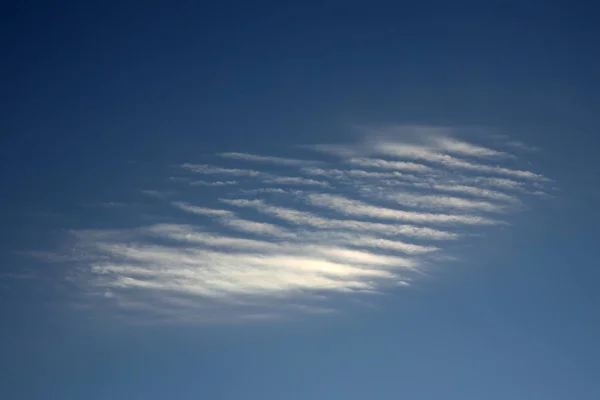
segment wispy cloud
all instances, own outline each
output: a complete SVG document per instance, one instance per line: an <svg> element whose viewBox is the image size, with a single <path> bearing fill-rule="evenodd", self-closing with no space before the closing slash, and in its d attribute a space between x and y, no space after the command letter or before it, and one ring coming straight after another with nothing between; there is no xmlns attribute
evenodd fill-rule
<svg viewBox="0 0 600 400"><path fill-rule="evenodd" d="M351 164L363 167L374 167L393 170L403 171L421 172L430 171L431 168L422 164L412 162L398 161L390 161L378 159L360 158L350 158L347 162Z"/></svg>
<svg viewBox="0 0 600 400"><path fill-rule="evenodd" d="M536 152L541 150L538 147L530 146L520 141L512 140L511 141L507 141L505 144L510 147L512 147L516 149L523 150L531 152Z"/></svg>
<svg viewBox="0 0 600 400"><path fill-rule="evenodd" d="M491 134L487 136L491 139L496 141L496 143L502 146L508 147L514 150L520 151L533 152L539 152L540 150L538 147L532 146L520 141L512 139L509 136L501 134Z"/></svg>
<svg viewBox="0 0 600 400"><path fill-rule="evenodd" d="M175 241L184 242L191 244L229 249L240 249L248 251L252 250L260 252L267 250L275 250L277 245L273 243L261 240L243 238L219 235L214 233L201 231L196 227L192 225L174 224L157 224L144 229L143 233L154 236Z"/></svg>
<svg viewBox="0 0 600 400"><path fill-rule="evenodd" d="M431 141L439 151L447 152L466 156L488 158L492 157L493 158L514 158L514 155L499 151L486 147L474 144L448 137L435 137Z"/></svg>
<svg viewBox="0 0 600 400"><path fill-rule="evenodd" d="M307 186L330 187L327 182L296 176L281 176L261 171L247 169L225 168L214 166L199 164L183 164L182 168L191 172L208 175L227 175L241 177L245 176L260 179L263 183L270 184L290 185L301 186ZM215 182L199 181L191 181L190 185L217 186L223 186L239 184L239 181L219 181ZM307 162L302 165L312 165Z"/></svg>
<svg viewBox="0 0 600 400"><path fill-rule="evenodd" d="M400 204L416 208L420 208L442 210L454 209L470 211L501 212L508 210L505 205L497 204L486 201L475 200L438 194L434 195L419 195L404 192L402 193L392 193L385 197Z"/></svg>
<svg viewBox="0 0 600 400"><path fill-rule="evenodd" d="M407 285L431 264L469 255L455 253L469 237L510 221L512 214L523 211L522 202L537 201L533 195L544 194L549 180L542 174L528 170L521 154L509 152L505 149L523 150L504 139L501 144L468 140L456 129L432 127L396 127L387 134L377 133L357 144L312 146L314 159L289 158L243 153L218 153L224 165L185 163L180 168L189 174L171 181L184 187L168 196L153 196L164 205L164 222L123 229L93 229L73 231L69 251L54 258L76 264L69 277L89 299L133 313L157 314L160 320L185 321L225 319L267 320L297 313L324 314L334 312L334 307L327 301L333 296L357 296L364 293L385 292L387 288ZM265 164L266 168L229 168L232 159L238 163ZM196 173L204 176L203 180L194 180ZM185 191L191 185L203 188ZM323 151L338 157L323 156Z"/></svg>
<svg viewBox="0 0 600 400"><path fill-rule="evenodd" d="M325 207L335 210L342 214L346 215L413 222L419 223L442 224L494 225L499 222L485 217L471 215L439 214L406 211L370 205L360 201L349 199L339 195L317 194L310 194L308 200L314 205Z"/></svg>
<svg viewBox="0 0 600 400"><path fill-rule="evenodd" d="M519 201L515 196L497 191L487 189L473 186L458 184L437 184L435 183L430 185L420 186L423 187L428 188L442 192L458 193L477 197L481 197L499 201L504 201L512 203L519 202Z"/></svg>
<svg viewBox="0 0 600 400"><path fill-rule="evenodd" d="M445 154L436 152L424 146L406 145L406 144L390 142L382 142L374 145L373 147L378 153L401 158L415 159L441 165L445 167L456 169L462 169L482 173L486 173L509 176L516 178L537 181L547 181L548 179L542 175L530 171L507 168L502 166L483 164L469 161Z"/></svg>
<svg viewBox="0 0 600 400"><path fill-rule="evenodd" d="M233 152L228 152L224 153L218 153L221 157L246 161L270 164L279 165L290 166L303 167L320 164L321 162L313 160L305 160L289 158L278 157L272 156L264 156L245 153Z"/></svg>
<svg viewBox="0 0 600 400"><path fill-rule="evenodd" d="M309 175L321 176L339 180L342 179L346 180L365 179L370 179L375 178L379 179L386 178L391 178L410 181L413 182L420 182L424 178L420 178L412 174L406 174L398 171L390 172L375 172L356 169L344 170L339 169L309 168L303 168L302 172Z"/></svg>
<svg viewBox="0 0 600 400"><path fill-rule="evenodd" d="M239 184L239 182L234 180L230 181L214 181L212 182L200 180L195 180L197 181L192 181L191 180L190 185L195 186L228 186L235 185Z"/></svg>
<svg viewBox="0 0 600 400"><path fill-rule="evenodd" d="M142 190L141 193L147 196L160 199L162 198L166 198L173 194L172 192L166 191L162 191L149 189L147 190Z"/></svg>
<svg viewBox="0 0 600 400"><path fill-rule="evenodd" d="M393 195L397 191L396 187L402 188L405 191L402 193L409 193L410 190L416 191L440 193L438 195L457 194L468 199L482 198L504 203L521 204L520 199L514 194L509 194L495 190L483 187L472 186L473 181L462 180L458 181L448 181L442 183L437 179L433 178L429 178L427 182L406 182L402 181L385 179L377 182L380 188L387 186L383 191L387 195Z"/></svg>
<svg viewBox="0 0 600 400"><path fill-rule="evenodd" d="M271 184L292 185L323 187L322 188L330 187L329 183L301 177L275 177L273 178L265 179L264 183Z"/></svg>
<svg viewBox="0 0 600 400"><path fill-rule="evenodd" d="M187 163L180 166L184 169L196 173L210 175L220 175L243 176L254 176L256 177L261 175L260 171L245 169L224 168L222 167L212 166L204 164L191 164Z"/></svg>
<svg viewBox="0 0 600 400"><path fill-rule="evenodd" d="M344 219L334 219L321 217L312 213L284 207L269 205L259 200L229 199L222 199L223 202L233 206L254 208L263 213L283 220L289 223L300 225L305 225L320 229L324 229L371 232L383 235L400 235L417 238L424 238L432 240L449 240L459 238L459 234L432 228L409 225L386 224L382 223Z"/></svg>
<svg viewBox="0 0 600 400"><path fill-rule="evenodd" d="M219 209L215 209L203 207L193 206L189 204L181 202L174 202L173 205L180 209L194 214L213 217L218 217L220 223L236 230L244 231L250 233L260 235L269 235L279 237L288 237L293 236L293 234L282 228L272 224L248 220L237 217L232 211Z"/></svg>
<svg viewBox="0 0 600 400"><path fill-rule="evenodd" d="M200 215L211 216L228 217L233 215L232 211L226 210L209 208L205 207L195 206L185 202L173 202L172 204L176 207L184 211Z"/></svg>
<svg viewBox="0 0 600 400"><path fill-rule="evenodd" d="M229 218L220 220L223 224L238 230L244 231L256 235L267 235L282 238L293 237L294 234L285 229L272 224L236 218Z"/></svg>

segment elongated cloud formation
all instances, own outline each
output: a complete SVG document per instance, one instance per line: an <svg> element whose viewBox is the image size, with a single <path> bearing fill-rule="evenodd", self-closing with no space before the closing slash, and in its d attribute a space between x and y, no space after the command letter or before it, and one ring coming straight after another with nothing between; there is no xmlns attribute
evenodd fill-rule
<svg viewBox="0 0 600 400"><path fill-rule="evenodd" d="M240 182L234 180L226 181L216 181L212 182L200 180L190 182L191 185L198 186L223 186L236 185Z"/></svg>
<svg viewBox="0 0 600 400"><path fill-rule="evenodd" d="M358 158L352 158L346 161L351 164L363 167L376 167L391 170L402 171L402 170L406 171L421 172L429 171L432 169L425 165L412 162L400 161L390 161L378 159Z"/></svg>
<svg viewBox="0 0 600 400"><path fill-rule="evenodd" d="M452 156L435 152L424 146L407 145L387 142L378 144L374 147L377 151L383 154L395 157L404 157L410 159L422 160L434 164L439 164L448 168L468 170L476 172L509 176L515 178L536 181L545 181L548 179L543 176L530 171L508 168L496 165L491 165L468 161Z"/></svg>
<svg viewBox="0 0 600 400"><path fill-rule="evenodd" d="M477 210L491 212L501 212L505 209L504 205L494 203L487 201L476 200L439 194L433 195L418 195L406 193L397 193L386 197L400 204L416 208L422 207L445 210L449 209L468 210Z"/></svg>
<svg viewBox="0 0 600 400"><path fill-rule="evenodd" d="M303 167L320 164L320 162L312 160L306 160L286 158L271 156L264 156L245 153L231 152L226 153L222 153L218 154L222 157L241 160L246 161L270 164Z"/></svg>
<svg viewBox="0 0 600 400"><path fill-rule="evenodd" d="M270 184L291 185L302 185L322 187L330 187L329 183L321 181L299 177L277 177L264 180L264 183Z"/></svg>
<svg viewBox="0 0 600 400"><path fill-rule="evenodd" d="M316 145L310 159L278 157L245 153L220 153L219 166L202 162L181 164L179 176L170 181L179 185L178 198L151 197L164 208L163 221L124 229L94 229L72 232L75 240L70 255L79 266L70 278L83 293L96 294L107 304L118 309L156 314L163 320L215 320L275 318L299 312L321 314L336 311L327 299L385 291L389 288L407 284L428 266L462 254L453 253L451 243L458 243L508 221L527 201L534 201L550 182L546 176L523 167L520 154L507 152L506 148L519 149L506 139L502 149L496 149L498 138L492 143L477 143L461 138L454 129L430 127L403 127L401 140L390 134L367 139L358 145ZM337 157L323 158L323 151Z"/></svg>
<svg viewBox="0 0 600 400"><path fill-rule="evenodd" d="M254 208L263 213L296 225L303 225L321 229L339 229L345 231L354 231L373 232L383 235L401 235L418 238L427 238L435 240L443 240L456 239L459 235L454 233L425 227L419 227L404 224L400 225L394 225L346 219L333 219L320 217L312 213L297 210L283 207L268 205L259 200L252 200L238 199L232 200L224 199L223 202L233 206Z"/></svg>
<svg viewBox="0 0 600 400"><path fill-rule="evenodd" d="M481 225L495 224L495 221L484 217L468 215L438 214L406 211L374 206L358 201L348 199L342 196L325 194L311 194L308 199L312 204L333 209L343 214L369 218L388 219L420 223L439 224L458 224Z"/></svg>
<svg viewBox="0 0 600 400"><path fill-rule="evenodd" d="M225 168L213 166L202 164L193 164L187 163L182 165L182 168L197 173L209 175L219 175L242 176L252 176L256 177L262 174L260 172L255 170L245 169Z"/></svg>
<svg viewBox="0 0 600 400"><path fill-rule="evenodd" d="M445 137L439 137L432 140L431 141L437 148L439 150L466 156L490 158L490 157L495 158L499 157L502 158L514 158L514 156L510 154L485 147L473 144L453 138Z"/></svg>

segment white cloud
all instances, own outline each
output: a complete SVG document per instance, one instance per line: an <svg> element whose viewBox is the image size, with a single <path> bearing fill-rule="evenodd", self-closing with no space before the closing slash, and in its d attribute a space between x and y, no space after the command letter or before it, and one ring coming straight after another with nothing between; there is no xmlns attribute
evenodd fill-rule
<svg viewBox="0 0 600 400"><path fill-rule="evenodd" d="M350 229L347 230L329 232L325 231L313 232L309 232L306 236L306 240L312 239L317 243L331 243L338 246L380 249L389 250L414 255L433 253L440 250L439 247L431 245L422 245L396 240L392 240L363 233L368 229L363 229L360 234L348 232Z"/></svg>
<svg viewBox="0 0 600 400"><path fill-rule="evenodd" d="M446 192L459 193L479 197L487 198L498 201L504 201L512 203L518 203L519 201L517 197L501 192L478 187L459 184L425 184L420 187L427 187L431 189Z"/></svg>
<svg viewBox="0 0 600 400"><path fill-rule="evenodd" d="M230 205L241 207L248 207L255 208L261 212L284 220L287 222L300 225L306 225L323 229L338 229L352 231L363 231L372 232L384 235L400 235L417 238L426 238L432 240L451 240L460 237L458 233L450 232L437 229L401 224L389 224L352 220L331 219L318 216L311 213L283 207L269 205L259 200L252 200L234 199L236 200L223 199L222 201Z"/></svg>
<svg viewBox="0 0 600 400"><path fill-rule="evenodd" d="M509 147L515 150L530 152L537 152L541 150L537 147L531 146L521 141L515 140L511 140L507 135L499 134L491 134L487 137L496 141L501 145Z"/></svg>
<svg viewBox="0 0 600 400"><path fill-rule="evenodd" d="M196 230L193 226L189 225L167 224L159 224L146 228L144 231L148 234L162 238L187 243L193 245L200 245L212 247L220 247L228 249L237 249L259 251L271 251L277 249L277 244L267 241L220 235Z"/></svg>
<svg viewBox="0 0 600 400"><path fill-rule="evenodd" d="M225 168L213 166L202 164L194 164L186 163L181 165L182 168L195 173L211 175L221 175L242 176L246 176L257 177L262 175L260 171L245 169L239 169Z"/></svg>
<svg viewBox="0 0 600 400"><path fill-rule="evenodd" d="M194 181L190 182L190 185L195 186L226 186L237 185L240 183L237 181L216 181L212 182L199 180Z"/></svg>
<svg viewBox="0 0 600 400"><path fill-rule="evenodd" d="M356 216L407 221L412 222L436 224L457 224L480 225L491 225L496 224L499 222L485 217L471 215L438 214L406 211L393 209L385 207L380 207L367 204L360 201L348 199L342 196L325 194L309 194L308 199L312 204L333 209L342 214Z"/></svg>
<svg viewBox="0 0 600 400"><path fill-rule="evenodd" d="M302 193L302 190L295 189L295 190L279 188L259 188L255 189L240 189L239 193L244 194L256 195L261 194L298 194Z"/></svg>
<svg viewBox="0 0 600 400"><path fill-rule="evenodd" d="M199 215L210 216L218 216L222 217L227 216L232 216L233 214L231 211L219 209L215 209L204 207L195 206L184 202L173 202L172 204L176 207L184 211L195 214Z"/></svg>
<svg viewBox="0 0 600 400"><path fill-rule="evenodd" d="M505 143L508 146L512 147L516 149L534 152L540 151L540 149L536 147L532 146L530 146L520 141L512 140L514 141L509 141Z"/></svg>
<svg viewBox="0 0 600 400"><path fill-rule="evenodd" d="M389 199L395 201L400 204L416 208L420 207L428 209L443 210L455 209L457 210L495 212L502 212L507 210L506 206L485 201L474 200L457 197L441 195L418 195L411 193L403 192L405 193L393 193L386 196Z"/></svg>
<svg viewBox="0 0 600 400"><path fill-rule="evenodd" d="M268 235L278 237L293 237L294 234L285 229L269 223L259 222L236 218L225 218L221 219L221 223L235 229L258 235Z"/></svg>
<svg viewBox="0 0 600 400"><path fill-rule="evenodd" d="M326 177L339 180L367 179L378 178L391 178L405 180L415 182L421 181L423 179L411 174L406 174L398 171L390 172L377 172L354 169L349 170L314 168L303 168L302 172L309 175L323 176Z"/></svg>
<svg viewBox="0 0 600 400"><path fill-rule="evenodd" d="M447 137L438 137L432 140L433 143L438 150L467 156L489 158L487 157L514 158L514 155L473 144L453 138Z"/></svg>
<svg viewBox="0 0 600 400"><path fill-rule="evenodd" d="M369 252L338 247L316 247L313 252L319 253L327 257L331 257L346 264L372 265L381 266L392 266L398 268L408 268L416 266L418 264L412 260L404 258L380 255Z"/></svg>
<svg viewBox="0 0 600 400"><path fill-rule="evenodd" d="M142 190L141 193L148 196L160 199L165 198L173 194L174 193L166 191L150 190Z"/></svg>
<svg viewBox="0 0 600 400"><path fill-rule="evenodd" d="M294 235L287 230L269 223L259 222L238 218L233 212L226 210L194 206L181 202L176 202L172 204L182 210L195 214L213 217L219 217L219 222L234 229L250 233L276 236L283 237L289 237Z"/></svg>
<svg viewBox="0 0 600 400"><path fill-rule="evenodd" d="M101 286L113 289L124 288L139 288L202 296L215 300L219 300L234 295L252 294L262 296L277 295L302 289L351 291L357 289L371 288L372 284L362 279L393 278L393 273L384 269L366 268L303 256L295 256L277 252L258 255L254 253L242 253L232 254L220 252L162 247L139 247L129 245L105 247L102 252L122 260L118 264L110 262L104 263L100 262L92 266L92 272L99 275Z"/></svg>
<svg viewBox="0 0 600 400"><path fill-rule="evenodd" d="M469 198L483 198L499 202L517 204L521 203L520 199L515 195L481 187L472 186L472 180L468 181L461 181L458 183L455 181L447 181L441 184L438 179L430 178L425 182L405 182L397 180L390 180L386 179L377 181L375 185L371 185L379 188L387 194L394 193L390 190L399 190L396 188L406 188L406 190L413 190L438 193L441 195L449 193L457 194Z"/></svg>
<svg viewBox="0 0 600 400"><path fill-rule="evenodd" d="M390 161L378 159L360 158L351 158L346 161L351 164L356 165L363 167L375 167L384 169L397 170L402 170L414 172L423 172L430 171L431 168L422 164L415 163L411 162L399 161Z"/></svg>
<svg viewBox="0 0 600 400"><path fill-rule="evenodd" d="M543 182L549 180L542 175L526 170L521 170L472 162L448 155L436 152L427 147L393 142L382 142L373 145L373 149L379 153L395 157L422 160L428 162L438 164L448 168L468 170L481 173L487 173L510 176L516 178L524 179Z"/></svg>
<svg viewBox="0 0 600 400"><path fill-rule="evenodd" d="M319 181L300 177L274 177L276 178L265 179L263 183L272 184L293 185L308 186L312 186L325 188L330 187L329 183L323 181Z"/></svg>
<svg viewBox="0 0 600 400"><path fill-rule="evenodd" d="M264 156L245 153L233 152L228 152L218 154L222 157L233 159L237 159L246 161L271 164L289 166L305 167L307 166L320 164L320 162L312 160L304 160L271 156Z"/></svg>
<svg viewBox="0 0 600 400"><path fill-rule="evenodd" d="M158 203L164 202L166 223L152 224L130 229L91 229L73 231L70 250L54 259L77 264L68 278L92 299L100 299L108 305L131 312L155 313L162 320L177 321L249 319L270 319L301 312L312 314L332 313L330 297L385 292L386 288L406 285L431 263L439 264L469 255L456 254L451 242L460 243L481 230L505 223L490 216L499 212L506 221L514 213L522 210L521 203L534 200L528 194L545 193L549 179L528 169L515 156L488 143L476 143L457 136L455 129L430 127L400 127L391 134L382 134L356 145L322 145L312 149L338 156L329 162L240 153L220 153L223 158L268 165L268 170L229 168L204 164L181 164L182 169L207 176L204 180L176 178L189 184L206 188L169 193L168 198L151 193ZM512 146L504 139L504 149ZM225 185L228 190L214 190ZM286 170L283 176L276 167Z"/></svg>
<svg viewBox="0 0 600 400"><path fill-rule="evenodd" d="M495 187L503 189L507 189L518 190L523 189L525 185L524 182L517 181L512 179L499 178L489 177L476 177L468 179L472 183L481 185L486 186Z"/></svg>

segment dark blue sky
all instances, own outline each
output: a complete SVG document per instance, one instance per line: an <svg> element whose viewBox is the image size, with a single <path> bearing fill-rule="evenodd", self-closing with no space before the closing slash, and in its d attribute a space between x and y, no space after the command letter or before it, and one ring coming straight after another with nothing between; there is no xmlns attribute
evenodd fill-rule
<svg viewBox="0 0 600 400"><path fill-rule="evenodd" d="M600 354L595 343L600 331L597 259L598 207L600 68L598 8L583 2L288 2L149 2L23 2L1 7L0 177L0 397L19 399L388 399L595 399L600 397Z"/></svg>

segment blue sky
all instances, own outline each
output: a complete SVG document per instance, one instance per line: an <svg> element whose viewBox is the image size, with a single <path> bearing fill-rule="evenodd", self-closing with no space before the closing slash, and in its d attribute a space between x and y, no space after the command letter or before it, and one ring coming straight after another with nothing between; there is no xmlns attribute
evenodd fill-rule
<svg viewBox="0 0 600 400"><path fill-rule="evenodd" d="M27 2L4 7L1 38L3 47L0 134L0 318L0 396L23 399L388 399L598 399L599 338L597 247L600 191L597 186L598 109L600 97L597 9L582 2L452 2L234 2L207 4L200 2Z"/></svg>

